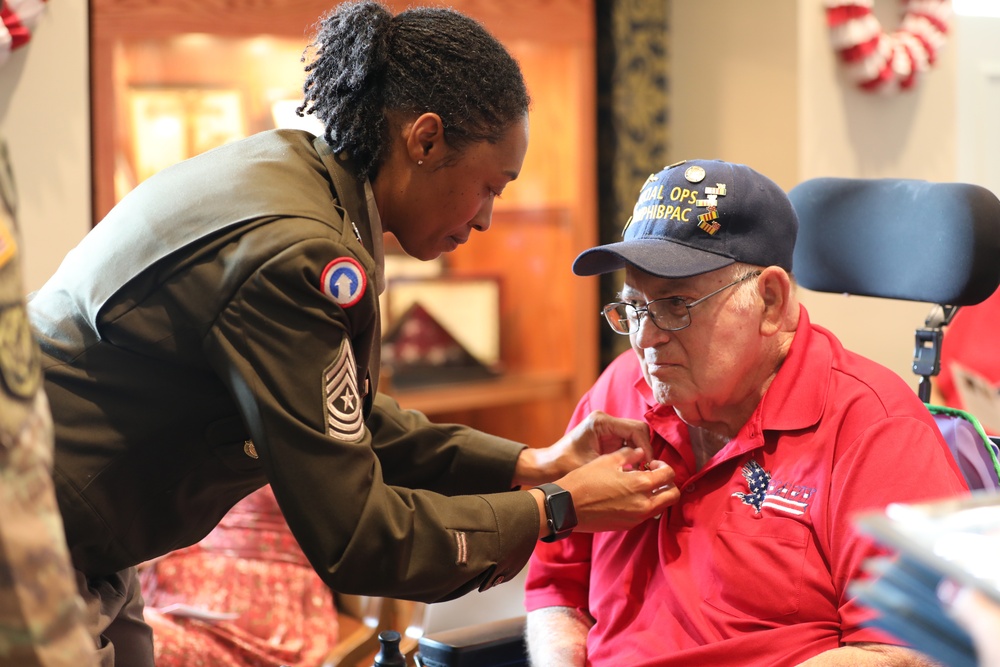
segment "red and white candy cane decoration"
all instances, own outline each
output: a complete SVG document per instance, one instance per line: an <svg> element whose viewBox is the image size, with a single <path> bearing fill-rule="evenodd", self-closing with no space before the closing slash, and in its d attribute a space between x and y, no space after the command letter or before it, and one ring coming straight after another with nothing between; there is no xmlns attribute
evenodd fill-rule
<svg viewBox="0 0 1000 667"><path fill-rule="evenodd" d="M12 51L25 45L29 41L36 22L43 12L46 5L46 0L0 0L0 18L2 22L0 29L0 65L4 64Z"/></svg>
<svg viewBox="0 0 1000 667"><path fill-rule="evenodd" d="M872 12L873 0L826 0L826 13L832 43L841 60L845 62L852 78L862 89L870 91L888 91L912 88L919 75L928 70L935 62L938 50L944 45L951 13L951 0L903 0L903 17L897 30L887 35Z"/></svg>

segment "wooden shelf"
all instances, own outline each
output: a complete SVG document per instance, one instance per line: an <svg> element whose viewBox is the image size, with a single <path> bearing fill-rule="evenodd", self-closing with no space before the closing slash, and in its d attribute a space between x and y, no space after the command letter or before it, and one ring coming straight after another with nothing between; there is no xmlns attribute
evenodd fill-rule
<svg viewBox="0 0 1000 667"><path fill-rule="evenodd" d="M451 412L482 409L550 400L566 395L572 384L572 377L564 374L550 373L508 373L493 379L473 382L446 384L416 389L390 389L389 393L405 408L417 410L429 416Z"/></svg>

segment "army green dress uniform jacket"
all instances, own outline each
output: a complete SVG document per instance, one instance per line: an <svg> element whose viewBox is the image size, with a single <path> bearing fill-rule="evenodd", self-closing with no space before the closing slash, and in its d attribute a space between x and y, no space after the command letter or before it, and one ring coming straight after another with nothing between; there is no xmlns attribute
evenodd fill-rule
<svg viewBox="0 0 1000 667"><path fill-rule="evenodd" d="M537 541L539 514L529 493L509 493L521 445L456 425L436 425L377 393L380 333L377 285L381 269L372 257L381 226L368 215L365 183L352 176L348 158L333 155L326 142L302 131L275 130L224 146L166 169L138 186L70 252L52 279L28 303L42 350L45 381L55 423L57 492L75 568L88 575L107 575L200 540L235 502L269 482L290 527L315 569L330 587L341 592L435 601L490 587L521 570Z"/></svg>

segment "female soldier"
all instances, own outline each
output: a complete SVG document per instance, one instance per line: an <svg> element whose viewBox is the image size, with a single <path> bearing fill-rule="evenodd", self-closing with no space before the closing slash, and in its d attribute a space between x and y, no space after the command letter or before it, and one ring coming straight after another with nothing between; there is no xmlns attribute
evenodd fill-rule
<svg viewBox="0 0 1000 667"><path fill-rule="evenodd" d="M451 10L422 8L394 15L374 1L344 4L325 17L309 54L303 109L325 123L324 137L288 130L266 131L167 168L133 190L88 234L31 302L56 429L55 478L68 541L104 664L152 665L149 629L143 624L133 565L201 540L236 502L269 481L292 531L313 567L331 588L350 593L435 601L508 580L524 565L537 539L572 528L567 496L572 495L581 530L627 527L660 513L677 491L653 494L673 477L668 468L625 472L648 456L646 426L598 414L550 448L538 450L454 425L436 425L377 394L380 340L378 294L382 287L382 233L391 231L407 253L424 260L454 249L489 226L494 198L518 175L526 151L528 97L517 62L479 24ZM556 480L569 494L548 486L551 503L543 506L543 490L510 490ZM618 450L625 441L639 448Z"/></svg>

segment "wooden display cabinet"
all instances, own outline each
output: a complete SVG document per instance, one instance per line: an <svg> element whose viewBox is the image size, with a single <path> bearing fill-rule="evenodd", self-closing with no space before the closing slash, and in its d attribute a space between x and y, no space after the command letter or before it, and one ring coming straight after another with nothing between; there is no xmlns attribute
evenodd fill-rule
<svg viewBox="0 0 1000 667"><path fill-rule="evenodd" d="M444 260L445 276L497 276L500 282L500 352L503 374L496 380L391 391L403 406L419 409L438 421L456 421L533 445L547 445L560 437L575 404L596 377L598 361L596 279L572 276L571 261L581 250L596 244L595 17L593 0L452 0L448 5L478 19L503 41L522 65L532 99L529 149L522 173L497 202L492 227ZM299 59L317 19L334 5L325 0L90 0L94 220L100 220L119 198L151 171L217 143L274 126L273 104L301 95L302 65ZM388 2L397 11L412 3Z"/></svg>

